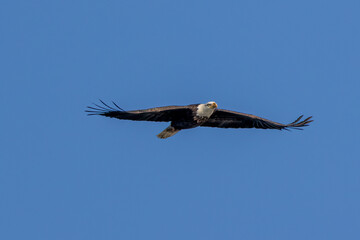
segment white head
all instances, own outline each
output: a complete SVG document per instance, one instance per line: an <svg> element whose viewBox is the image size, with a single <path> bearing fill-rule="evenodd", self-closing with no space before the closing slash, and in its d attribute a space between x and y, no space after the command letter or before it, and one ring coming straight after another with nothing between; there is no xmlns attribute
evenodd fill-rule
<svg viewBox="0 0 360 240"><path fill-rule="evenodd" d="M216 109L218 107L216 103L213 101L211 101L207 103L206 102L205 106L211 109Z"/></svg>
<svg viewBox="0 0 360 240"><path fill-rule="evenodd" d="M203 104L199 104L198 106L197 113L195 113L199 116L206 117L210 117L216 108L217 108L217 104L215 102L211 101L210 102Z"/></svg>

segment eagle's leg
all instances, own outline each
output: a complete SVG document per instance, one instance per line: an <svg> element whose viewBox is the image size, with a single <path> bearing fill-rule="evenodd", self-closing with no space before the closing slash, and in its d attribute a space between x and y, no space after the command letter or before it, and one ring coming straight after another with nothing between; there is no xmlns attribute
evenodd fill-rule
<svg viewBox="0 0 360 240"><path fill-rule="evenodd" d="M170 126L168 127L156 136L161 139L165 139L174 135L178 132L180 131L180 129L176 129L172 126Z"/></svg>

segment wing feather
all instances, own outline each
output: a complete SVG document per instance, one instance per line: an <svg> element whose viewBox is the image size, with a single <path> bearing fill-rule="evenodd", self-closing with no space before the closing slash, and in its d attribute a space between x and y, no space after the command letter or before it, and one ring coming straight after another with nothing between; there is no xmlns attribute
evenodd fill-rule
<svg viewBox="0 0 360 240"><path fill-rule="evenodd" d="M304 120L300 121L302 119L303 115L299 117L294 121L288 124L282 124L253 115L232 111L221 109L217 109L212 115L206 123L200 125L206 127L231 128L251 128L270 129L287 130L292 128L295 129L299 129L299 130L303 127L308 126L309 123L313 121L310 116Z"/></svg>
<svg viewBox="0 0 360 240"><path fill-rule="evenodd" d="M99 115L108 117L113 118L130 120L139 121L154 121L161 122L178 121L185 120L191 117L193 113L193 108L197 105L179 106L169 106L152 108L148 109L129 111L125 111L113 102L114 106L110 106L101 100L99 101L105 106L101 106L94 104L95 107L91 106L88 106L86 111L90 115Z"/></svg>

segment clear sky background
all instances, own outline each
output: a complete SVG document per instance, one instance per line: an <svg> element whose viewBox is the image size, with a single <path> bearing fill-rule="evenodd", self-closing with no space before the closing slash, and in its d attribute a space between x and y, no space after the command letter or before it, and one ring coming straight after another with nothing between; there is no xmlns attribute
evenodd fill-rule
<svg viewBox="0 0 360 240"><path fill-rule="evenodd" d="M59 240L136 239L245 239L249 240L360 239L360 130L359 126L360 112L360 2L319 0L291 1L197 1L114 1L69 1L5 1L0 6L0 98L1 102L0 149L0 239L8 240L19 239ZM182 132L166 140L155 138L169 123L135 122L86 116L84 108L99 99L109 102L113 100L126 110L217 101L219 107L257 115L276 121L285 123L295 120L300 114L313 115L315 121L303 131L249 130L199 128Z"/></svg>

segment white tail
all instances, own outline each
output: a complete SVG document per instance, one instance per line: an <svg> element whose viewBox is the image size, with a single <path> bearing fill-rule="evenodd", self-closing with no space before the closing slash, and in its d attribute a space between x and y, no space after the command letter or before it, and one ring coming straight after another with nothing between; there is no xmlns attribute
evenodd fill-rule
<svg viewBox="0 0 360 240"><path fill-rule="evenodd" d="M171 126L168 127L156 136L161 139L165 139L174 135L181 130L178 130Z"/></svg>

